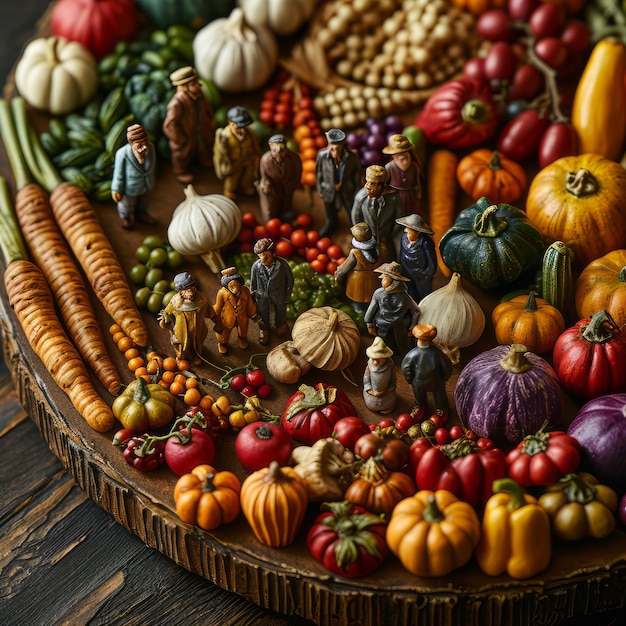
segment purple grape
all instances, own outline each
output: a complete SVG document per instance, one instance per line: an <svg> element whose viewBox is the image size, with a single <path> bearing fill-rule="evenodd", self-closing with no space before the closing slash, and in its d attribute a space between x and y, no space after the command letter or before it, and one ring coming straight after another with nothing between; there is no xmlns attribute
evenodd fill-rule
<svg viewBox="0 0 626 626"><path fill-rule="evenodd" d="M379 152L375 150L369 149L363 150L362 158L362 162L365 167L376 164L377 165L383 165L384 163L383 155Z"/></svg>
<svg viewBox="0 0 626 626"><path fill-rule="evenodd" d="M358 133L354 132L349 132L346 137L346 143L348 147L352 150L357 151L359 150L362 144L362 138Z"/></svg>
<svg viewBox="0 0 626 626"><path fill-rule="evenodd" d="M390 115L385 118L385 123L387 130L388 135L399 134L401 133L404 127L404 124L401 118L397 115Z"/></svg>

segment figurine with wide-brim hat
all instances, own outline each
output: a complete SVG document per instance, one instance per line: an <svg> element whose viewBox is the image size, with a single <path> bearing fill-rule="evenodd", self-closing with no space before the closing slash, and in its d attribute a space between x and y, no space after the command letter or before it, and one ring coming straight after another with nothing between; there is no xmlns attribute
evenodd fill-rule
<svg viewBox="0 0 626 626"><path fill-rule="evenodd" d="M414 146L410 140L405 135L399 134L394 134L388 138L388 145L381 150L385 154L391 155L414 151Z"/></svg>
<svg viewBox="0 0 626 626"><path fill-rule="evenodd" d="M394 280L398 280L408 282L411 280L402 274L402 268L398 262L393 261L388 263L384 263L373 271L377 273L384 274L388 276Z"/></svg>
<svg viewBox="0 0 626 626"><path fill-rule="evenodd" d="M409 228L415 231L424 233L429 235L433 235L434 231L430 227L423 219L419 214L412 214L395 219L395 222L407 228Z"/></svg>

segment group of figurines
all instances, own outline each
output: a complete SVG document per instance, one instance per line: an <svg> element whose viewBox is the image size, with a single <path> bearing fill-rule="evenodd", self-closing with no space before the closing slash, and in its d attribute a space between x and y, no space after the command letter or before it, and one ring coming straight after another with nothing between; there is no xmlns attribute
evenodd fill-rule
<svg viewBox="0 0 626 626"><path fill-rule="evenodd" d="M316 162L316 188L325 208L325 222L319 236L328 236L338 229L340 212L347 211L352 236L350 253L334 275L355 308L364 313L364 323L375 340L366 350L368 361L364 377L364 400L367 407L381 413L391 412L396 404L395 365L399 367L415 393L415 412L425 411L427 391L433 394L436 413L448 411L445 384L452 372L451 360L433 343L437 328L419 323L419 301L431 291L437 263L433 232L419 213L422 192L420 163L411 140L401 134L392 135L383 151L390 159L386 165L369 165L364 172L358 155L348 147L344 130L333 128L326 132L327 147L318 152ZM169 141L173 173L182 185L193 182L192 166L213 167L218 178L223 181L223 194L235 201L237 194L258 195L261 214L264 220L292 215L292 196L301 183L302 163L299 155L288 148L283 134L272 134L264 154L250 126L254 119L242 105L227 110L228 126L216 129L212 108L202 92L198 76L193 67L182 67L169 76L176 90L168 104L162 130ZM286 311L294 281L288 262L276 255L273 239L261 238L253 247L258 259L252 264L250 289L234 267L222 270L219 290L213 305L198 291L193 277L184 271L173 280L177 292L159 316L160 326L169 330L176 356L200 364L203 342L208 334L206 319L212 319L219 353L226 354L232 330L236 329L240 349L246 349L249 319L259 323L259 344L268 346L272 327L280 338L289 338ZM156 150L141 125L135 123L127 128L127 144L116 152L111 189L124 228L132 228L136 219L150 224L154 220L146 209L146 196L155 183Z"/></svg>

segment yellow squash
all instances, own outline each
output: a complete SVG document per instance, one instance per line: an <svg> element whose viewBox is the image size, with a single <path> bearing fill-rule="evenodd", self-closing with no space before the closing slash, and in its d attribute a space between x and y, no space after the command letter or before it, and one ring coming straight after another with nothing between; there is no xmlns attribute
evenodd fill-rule
<svg viewBox="0 0 626 626"><path fill-rule="evenodd" d="M626 89L625 85L626 67L626 48L622 40L610 37L601 40L594 46L575 91L572 105L571 122L578 134L580 154L594 153L619 162L623 152L626 135Z"/></svg>

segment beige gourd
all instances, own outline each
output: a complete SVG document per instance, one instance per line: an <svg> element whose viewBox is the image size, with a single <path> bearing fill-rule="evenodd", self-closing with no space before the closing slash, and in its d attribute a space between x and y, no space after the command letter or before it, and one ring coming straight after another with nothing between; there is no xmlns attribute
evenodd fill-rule
<svg viewBox="0 0 626 626"><path fill-rule="evenodd" d="M35 38L25 48L15 70L15 81L17 90L27 103L36 109L56 115L65 115L80 108L93 98L97 91L99 78L97 62L91 52L80 43L55 36Z"/></svg>
<svg viewBox="0 0 626 626"><path fill-rule="evenodd" d="M195 67L201 77L212 81L218 89L234 93L250 91L262 87L269 79L275 70L278 59L278 45L275 35L267 26L260 24L251 25L246 19L241 8L236 7L227 18L219 18L211 22L197 32L193 41L193 47Z"/></svg>
<svg viewBox="0 0 626 626"><path fill-rule="evenodd" d="M442 287L432 292L419 302L420 311L419 324L433 324L437 329L437 336L434 342L449 355L454 365L460 361L459 349L476 343L484 331L486 322L485 315L476 299L462 287L460 275L455 272L448 283Z"/></svg>
<svg viewBox="0 0 626 626"><path fill-rule="evenodd" d="M330 306L313 308L301 314L296 320L292 329L292 337L293 345L301 356L314 367L328 371L343 371L352 364L358 354L360 347L360 333L357 325L345 312Z"/></svg>
<svg viewBox="0 0 626 626"><path fill-rule="evenodd" d="M269 373L273 378L279 382L286 384L294 384L311 369L311 364L302 357L294 346L292 341L286 341L273 348L268 354L266 358L266 366Z"/></svg>
<svg viewBox="0 0 626 626"><path fill-rule="evenodd" d="M220 194L199 195L191 184L184 189L185 199L174 209L167 232L169 244L177 251L184 255L200 255L203 260L213 272L217 273L226 266L219 250L234 240L237 236L241 228L241 211L234 201Z"/></svg>
<svg viewBox="0 0 626 626"><path fill-rule="evenodd" d="M260 24L266 26L279 37L293 34L310 18L317 4L317 0L291 0L287 2L283 0L239 0L239 5L242 9L246 19L251 24L256 25Z"/></svg>

